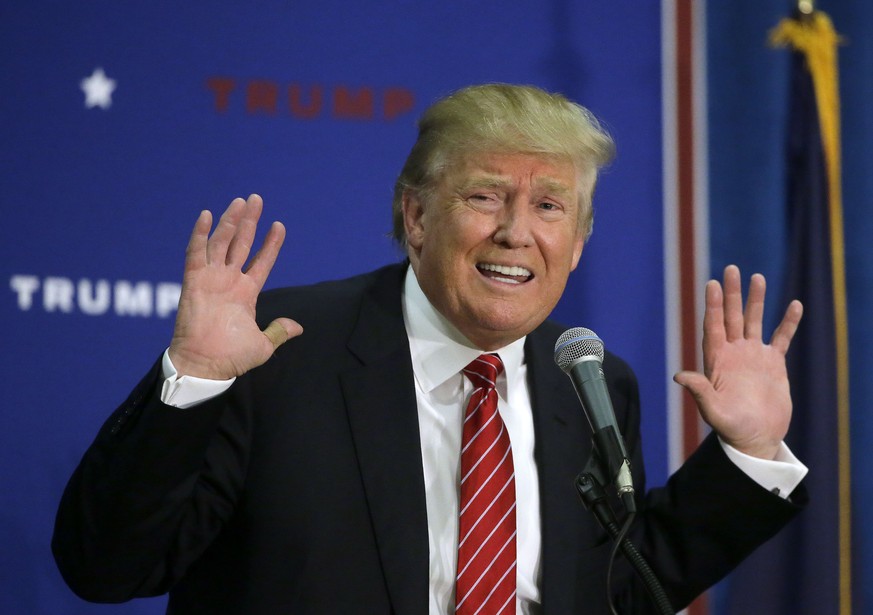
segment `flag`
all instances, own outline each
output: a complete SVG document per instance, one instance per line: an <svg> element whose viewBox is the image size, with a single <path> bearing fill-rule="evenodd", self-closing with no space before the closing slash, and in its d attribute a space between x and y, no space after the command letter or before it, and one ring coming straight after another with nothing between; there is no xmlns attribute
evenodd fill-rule
<svg viewBox="0 0 873 615"><path fill-rule="evenodd" d="M744 562L730 578L725 603L726 614L810 615L851 613L851 529L849 486L849 455L848 340L840 172L840 130L836 51L839 39L827 15L818 11L783 20L771 33L771 43L791 49L791 67L786 152L788 249L785 282L786 300L797 298L804 304L804 316L787 358L794 406L792 424L785 442L810 469L806 482L811 504L784 531Z"/></svg>

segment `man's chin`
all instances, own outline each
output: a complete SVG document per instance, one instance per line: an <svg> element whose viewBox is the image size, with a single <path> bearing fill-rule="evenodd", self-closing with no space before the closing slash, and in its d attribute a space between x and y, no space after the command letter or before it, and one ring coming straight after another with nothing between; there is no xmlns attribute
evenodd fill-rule
<svg viewBox="0 0 873 615"><path fill-rule="evenodd" d="M492 312L478 313L463 333L475 344L484 350L493 350L507 345L526 335L542 323L545 317L541 318L531 315L522 316L516 315L510 316L501 316Z"/></svg>

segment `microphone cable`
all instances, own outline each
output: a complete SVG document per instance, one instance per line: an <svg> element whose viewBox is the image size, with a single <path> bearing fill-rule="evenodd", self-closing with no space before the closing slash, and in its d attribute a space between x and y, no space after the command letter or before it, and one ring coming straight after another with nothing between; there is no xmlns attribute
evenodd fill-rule
<svg viewBox="0 0 873 615"><path fill-rule="evenodd" d="M584 504L594 515L601 525L614 540L614 544L608 564L607 577L607 598L612 615L619 615L613 603L611 587L614 562L619 548L642 580L660 615L675 615L675 611L669 601L660 582L645 559L626 536L637 513L629 512L626 517L622 528L618 527L615 514L608 503L602 486L591 473L583 472L576 479L577 490Z"/></svg>

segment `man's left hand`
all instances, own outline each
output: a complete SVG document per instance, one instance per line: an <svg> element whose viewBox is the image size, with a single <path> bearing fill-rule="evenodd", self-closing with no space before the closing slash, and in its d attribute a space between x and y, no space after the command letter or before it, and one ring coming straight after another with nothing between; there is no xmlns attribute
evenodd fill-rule
<svg viewBox="0 0 873 615"><path fill-rule="evenodd" d="M799 301L791 301L768 345L762 340L762 323L764 308L765 278L757 273L751 277L747 302L743 310L740 272L736 266L730 265L724 271L724 287L713 279L706 284L703 345L704 373L684 371L674 375L674 381L686 388L694 397L704 421L716 431L724 442L746 454L763 459L774 459L789 427L792 405L785 361L785 356L802 316L803 308Z"/></svg>

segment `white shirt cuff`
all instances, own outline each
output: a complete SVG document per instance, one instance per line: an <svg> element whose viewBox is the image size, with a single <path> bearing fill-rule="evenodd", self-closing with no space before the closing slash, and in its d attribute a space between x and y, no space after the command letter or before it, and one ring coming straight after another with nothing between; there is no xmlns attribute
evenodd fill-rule
<svg viewBox="0 0 873 615"><path fill-rule="evenodd" d="M161 392L161 402L182 409L186 409L214 398L226 391L234 382L235 378L228 380L213 380L184 375L180 377L170 358L168 350L163 354L162 367L164 380Z"/></svg>
<svg viewBox="0 0 873 615"><path fill-rule="evenodd" d="M780 444L780 448L774 460L767 460L751 456L741 452L718 438L720 443L727 456L733 463L753 480L764 488L781 497L787 498L799 484L808 472L808 468L796 458L784 442Z"/></svg>

